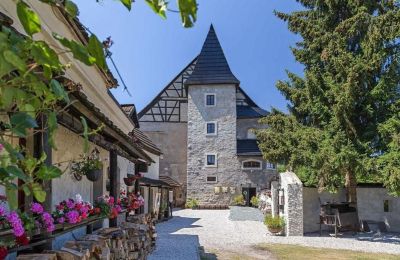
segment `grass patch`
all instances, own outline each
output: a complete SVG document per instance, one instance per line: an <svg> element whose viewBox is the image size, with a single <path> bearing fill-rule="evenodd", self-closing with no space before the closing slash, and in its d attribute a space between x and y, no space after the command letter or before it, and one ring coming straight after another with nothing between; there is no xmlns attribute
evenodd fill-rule
<svg viewBox="0 0 400 260"><path fill-rule="evenodd" d="M333 249L307 247L295 245L277 244L261 244L257 246L254 249L267 251L273 254L277 259L282 260L290 259L291 260L319 260L323 259L342 260L374 260L378 259L383 260L396 260L400 259L400 256L398 255L375 253L367 253L349 250Z"/></svg>

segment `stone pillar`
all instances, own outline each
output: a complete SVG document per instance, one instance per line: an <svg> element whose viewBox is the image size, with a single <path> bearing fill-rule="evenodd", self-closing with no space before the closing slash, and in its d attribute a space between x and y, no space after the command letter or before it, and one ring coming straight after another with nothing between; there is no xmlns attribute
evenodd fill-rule
<svg viewBox="0 0 400 260"><path fill-rule="evenodd" d="M284 212L283 216L285 220L285 232L286 236L303 236L303 184L296 175L292 172L286 172L280 174L281 186L282 191L283 189L284 203Z"/></svg>
<svg viewBox="0 0 400 260"><path fill-rule="evenodd" d="M276 181L272 181L271 184L271 213L273 217L277 216L279 212L278 211L278 196L279 190L278 192L279 187L279 183Z"/></svg>

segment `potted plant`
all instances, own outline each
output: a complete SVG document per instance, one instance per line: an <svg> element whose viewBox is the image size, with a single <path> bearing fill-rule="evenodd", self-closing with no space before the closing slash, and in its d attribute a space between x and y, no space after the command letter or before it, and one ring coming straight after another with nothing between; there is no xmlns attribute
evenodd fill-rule
<svg viewBox="0 0 400 260"><path fill-rule="evenodd" d="M281 232L282 232L284 225L285 225L284 218L280 216L273 216L270 214L268 214L265 218L264 223L267 227L269 231L273 234L277 234Z"/></svg>
<svg viewBox="0 0 400 260"><path fill-rule="evenodd" d="M244 197L241 193L240 195L235 196L233 200L234 205L239 206L243 206L245 203Z"/></svg>
<svg viewBox="0 0 400 260"><path fill-rule="evenodd" d="M102 170L103 166L102 162L99 157L99 151L96 149L94 149L91 154L87 156L83 156L82 160L74 163L72 166L72 171L74 175L77 180L81 180L83 175L84 175L88 178L87 179L93 182L97 181L100 177L102 174Z"/></svg>
<svg viewBox="0 0 400 260"><path fill-rule="evenodd" d="M257 196L253 196L250 201L251 205L254 207L258 207L259 202L259 198Z"/></svg>
<svg viewBox="0 0 400 260"><path fill-rule="evenodd" d="M187 208L195 209L198 208L198 200L196 199L189 198L186 203L185 206Z"/></svg>

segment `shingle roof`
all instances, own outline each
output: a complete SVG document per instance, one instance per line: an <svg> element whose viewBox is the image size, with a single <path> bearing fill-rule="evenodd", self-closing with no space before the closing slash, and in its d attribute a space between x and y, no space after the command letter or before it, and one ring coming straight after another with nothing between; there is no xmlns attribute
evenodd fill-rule
<svg viewBox="0 0 400 260"><path fill-rule="evenodd" d="M244 139L242 140L237 140L237 155L250 156L261 156L262 154L258 147L257 140L253 139Z"/></svg>
<svg viewBox="0 0 400 260"><path fill-rule="evenodd" d="M162 153L160 149L152 142L150 138L137 128L134 128L132 132L129 134L132 136L133 140L134 143L143 149L147 151L157 155L161 155Z"/></svg>
<svg viewBox="0 0 400 260"><path fill-rule="evenodd" d="M159 179L162 181L168 184L173 187L178 187L182 186L179 182L169 176L165 176L161 175L160 174Z"/></svg>
<svg viewBox="0 0 400 260"><path fill-rule="evenodd" d="M210 29L199 56L198 55L198 60L193 72L190 77L186 80L185 85L214 84L233 84L237 85L241 82L235 77L231 71L225 56L214 29L212 25L211 25Z"/></svg>
<svg viewBox="0 0 400 260"><path fill-rule="evenodd" d="M237 106L237 118L259 118L268 115L268 111L265 110L258 107L250 106Z"/></svg>

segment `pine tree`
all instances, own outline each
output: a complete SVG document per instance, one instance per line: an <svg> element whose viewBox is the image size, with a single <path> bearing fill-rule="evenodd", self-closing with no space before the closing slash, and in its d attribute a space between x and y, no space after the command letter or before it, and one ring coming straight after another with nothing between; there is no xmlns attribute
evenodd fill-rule
<svg viewBox="0 0 400 260"><path fill-rule="evenodd" d="M292 51L297 61L304 65L304 76L299 76L288 72L289 81L278 81L277 86L289 102L289 116L274 110L263 122L269 125L269 129L258 132L260 147L266 160L285 163L302 174L306 182L317 184L322 188L331 190L346 185L348 202L356 203L356 189L357 181L370 180L382 180L392 192L400 192L400 114L399 105L400 91L399 87L400 29L400 6L395 0L345 0L297 0L304 6L304 10L288 14L276 12L277 17L287 22L290 31L301 36L302 40L296 44Z"/></svg>

